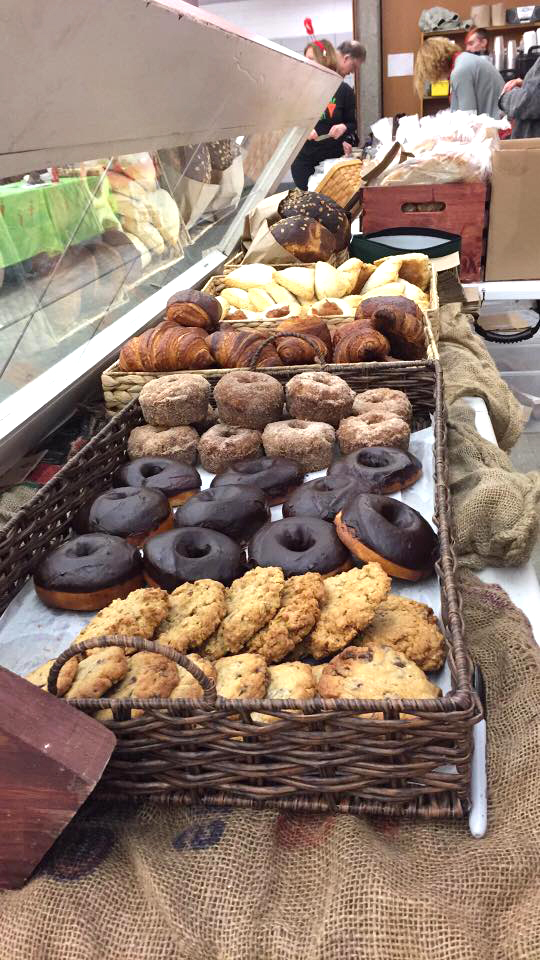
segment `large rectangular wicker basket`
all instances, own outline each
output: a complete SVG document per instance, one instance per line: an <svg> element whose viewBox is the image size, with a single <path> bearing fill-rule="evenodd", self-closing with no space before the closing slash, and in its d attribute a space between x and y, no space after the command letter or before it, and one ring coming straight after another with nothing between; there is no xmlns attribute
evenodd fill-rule
<svg viewBox="0 0 540 960"><path fill-rule="evenodd" d="M103 778L103 789L116 795L150 796L163 800L314 811L364 812L433 817L463 815L469 807L472 728L482 713L471 683L471 664L465 648L460 602L454 579L456 566L451 537L445 439L446 431L441 372L436 362L411 365L404 376L387 369L386 385L405 389L413 403L415 418L434 411L436 511L441 556L437 569L442 595L442 619L448 645L452 692L433 700L228 701L217 697L212 682L203 677L178 653L165 649L170 657L190 669L206 688L202 700L133 700L128 703L109 699L72 701L73 705L87 711L114 706L116 719L109 722L119 741ZM70 536L71 520L77 510L110 484L115 470L125 459L129 431L143 421L139 405L135 400L76 455L5 528L0 548L0 611L6 607L50 548ZM346 369L341 374L356 389L374 382ZM58 658L48 681L51 690L60 666L77 649L73 647ZM254 725L250 714L262 710L276 719L267 725ZM129 720L131 707L144 713ZM91 640L92 647L117 642ZM147 641L128 644L153 649ZM282 380L295 372L282 369Z"/></svg>

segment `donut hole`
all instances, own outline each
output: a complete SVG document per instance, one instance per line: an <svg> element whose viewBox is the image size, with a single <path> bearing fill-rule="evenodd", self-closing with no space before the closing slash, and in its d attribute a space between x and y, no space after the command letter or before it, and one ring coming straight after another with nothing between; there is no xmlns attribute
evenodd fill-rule
<svg viewBox="0 0 540 960"><path fill-rule="evenodd" d="M368 448L365 448L357 452L356 459L357 465L374 468L381 467L387 467L390 463L390 458L388 453L377 452L376 453Z"/></svg>
<svg viewBox="0 0 540 960"><path fill-rule="evenodd" d="M305 430L309 428L309 424L303 422L297 421L291 421L288 425L289 429L296 430Z"/></svg>
<svg viewBox="0 0 540 960"><path fill-rule="evenodd" d="M310 531L300 528L283 531L280 540L282 546L291 552L300 553L304 552L312 548L316 544L316 540Z"/></svg>
<svg viewBox="0 0 540 960"><path fill-rule="evenodd" d="M386 422L389 418L382 413L374 411L368 411L361 415L361 419L368 424L378 424Z"/></svg>
<svg viewBox="0 0 540 960"><path fill-rule="evenodd" d="M200 545L193 542L187 543L177 543L175 548L177 554L188 559L200 559L207 556L210 552L211 548L209 544L202 544Z"/></svg>
<svg viewBox="0 0 540 960"><path fill-rule="evenodd" d="M236 468L240 473L248 475L256 474L267 468L270 464L262 458L262 459L249 462L239 465Z"/></svg>
<svg viewBox="0 0 540 960"><path fill-rule="evenodd" d="M248 373L235 374L235 381L238 383L252 384L255 380L256 383L257 378L254 378L252 374Z"/></svg>
<svg viewBox="0 0 540 960"><path fill-rule="evenodd" d="M140 473L142 477L146 479L157 475L163 471L163 467L158 464L152 464L148 463L144 464L140 467Z"/></svg>
<svg viewBox="0 0 540 960"><path fill-rule="evenodd" d="M96 551L95 545L91 543L78 541L73 546L71 553L72 556L79 557L84 557L93 555Z"/></svg>
<svg viewBox="0 0 540 960"><path fill-rule="evenodd" d="M328 385L328 375L321 373L315 373L310 376L310 378L313 382Z"/></svg>

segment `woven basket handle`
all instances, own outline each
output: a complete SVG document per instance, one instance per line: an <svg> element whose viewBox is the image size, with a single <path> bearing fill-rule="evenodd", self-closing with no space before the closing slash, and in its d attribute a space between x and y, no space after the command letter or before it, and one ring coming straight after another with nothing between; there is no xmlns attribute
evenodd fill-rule
<svg viewBox="0 0 540 960"><path fill-rule="evenodd" d="M49 672L47 688L49 693L58 696L57 681L61 667L72 657L81 654L92 648L117 646L131 648L138 650L161 654L187 670L201 686L203 690L203 700L212 706L215 702L217 694L214 682L197 666L183 654L168 646L158 644L148 640L122 635L116 635L90 639L82 642L73 644L56 658ZM125 704L129 707L130 700L126 697Z"/></svg>
<svg viewBox="0 0 540 960"><path fill-rule="evenodd" d="M296 338L304 341L310 345L314 350L319 364L324 370L327 366L326 360L315 341L315 338L307 334L303 334L291 331L292 332L284 331L283 332L275 333L264 340L257 348L254 354L249 367L250 371L255 371L261 354L265 347L273 343L278 339L288 337ZM319 318L324 321L324 318Z"/></svg>

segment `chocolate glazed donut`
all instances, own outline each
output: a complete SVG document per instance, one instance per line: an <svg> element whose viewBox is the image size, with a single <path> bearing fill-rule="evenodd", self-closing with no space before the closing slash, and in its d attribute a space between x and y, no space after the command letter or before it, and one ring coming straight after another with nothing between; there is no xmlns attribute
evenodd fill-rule
<svg viewBox="0 0 540 960"><path fill-rule="evenodd" d="M245 572L245 556L238 544L223 534L215 531L191 527L184 527L151 538L144 547L143 556L145 579L150 586L157 587L170 591L186 582L193 582L200 579L213 579L228 586Z"/></svg>
<svg viewBox="0 0 540 960"><path fill-rule="evenodd" d="M372 494L359 494L345 506L335 519L335 525L339 538L356 557L365 563L372 561L378 562L391 577L412 581L420 580L431 575L438 553L438 538L429 524L416 510L394 498Z"/></svg>
<svg viewBox="0 0 540 960"><path fill-rule="evenodd" d="M270 520L270 511L265 493L256 486L246 484L240 486L230 485L218 486L205 490L193 497L177 510L175 520L175 527L198 527L217 531L240 543L246 543L258 529Z"/></svg>
<svg viewBox="0 0 540 960"><path fill-rule="evenodd" d="M327 473L328 477L348 477L356 482L358 492L387 494L406 489L414 484L422 472L422 464L412 453L395 448L378 446L380 447L366 447L351 453L332 464Z"/></svg>
<svg viewBox="0 0 540 960"><path fill-rule="evenodd" d="M68 610L93 611L106 607L115 599L123 599L132 591L143 586L142 562L138 549L118 537L100 533L82 535L64 543L49 553L38 566L34 574L34 583L37 594L47 606Z"/></svg>
<svg viewBox="0 0 540 960"><path fill-rule="evenodd" d="M265 525L251 540L248 549L248 561L253 566L276 566L282 568L286 577L318 571L323 577L329 577L349 569L352 565L350 555L336 535L333 525L322 520L304 517L306 518L288 518Z"/></svg>
<svg viewBox="0 0 540 960"><path fill-rule="evenodd" d="M191 466L163 457L141 457L124 464L117 472L114 479L114 487L146 487L158 489L168 497L170 506L178 506L184 502L200 490L201 480L199 473Z"/></svg>
<svg viewBox="0 0 540 960"><path fill-rule="evenodd" d="M361 490L353 477L346 474L340 474L336 476L327 476L309 481L301 486L284 502L282 510L283 517L311 517L332 522L336 515L351 498Z"/></svg>
<svg viewBox="0 0 540 960"><path fill-rule="evenodd" d="M150 536L164 532L173 527L173 519L167 496L158 490L147 487L120 487L109 490L97 497L90 506L87 523L89 532L105 533L121 537L136 546L142 546Z"/></svg>
<svg viewBox="0 0 540 960"><path fill-rule="evenodd" d="M280 504L298 486L302 483L304 472L299 464L287 458L279 457L262 457L262 458L237 461L231 468L214 477L211 483L211 487L234 484L246 484L255 485L265 492L270 506Z"/></svg>

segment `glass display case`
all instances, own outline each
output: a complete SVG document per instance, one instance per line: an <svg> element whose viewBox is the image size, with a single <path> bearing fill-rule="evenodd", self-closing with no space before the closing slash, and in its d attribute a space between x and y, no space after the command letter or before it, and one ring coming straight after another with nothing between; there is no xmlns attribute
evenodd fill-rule
<svg viewBox="0 0 540 960"><path fill-rule="evenodd" d="M11 89L11 108L0 137L0 458L4 469L56 425L130 336L152 323L174 291L199 284L219 268L241 239L245 213L279 184L292 159L338 83L337 75L269 42L246 35L181 0L154 3L132 0L94 3L92 18L58 0L51 0L44 17L39 0L30 0L21 11L15 0L8 0L3 35L5 54L0 61L3 89ZM26 63L24 86L9 84L17 61ZM40 57L31 56L39 38Z"/></svg>

